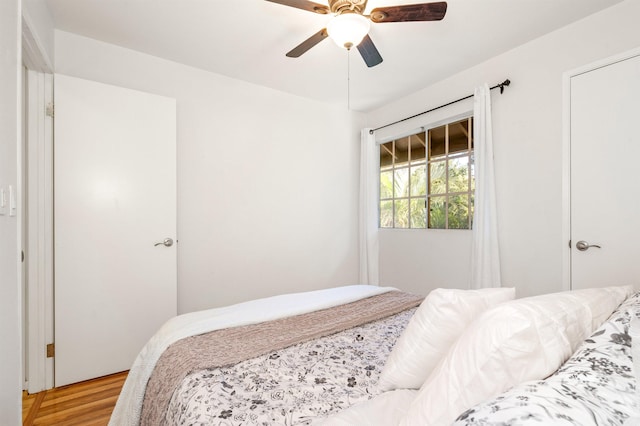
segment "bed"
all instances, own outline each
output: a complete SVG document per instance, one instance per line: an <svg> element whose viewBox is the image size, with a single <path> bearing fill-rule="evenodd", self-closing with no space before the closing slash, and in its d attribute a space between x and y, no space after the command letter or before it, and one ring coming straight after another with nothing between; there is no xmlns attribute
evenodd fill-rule
<svg viewBox="0 0 640 426"><path fill-rule="evenodd" d="M630 423L640 411L640 397L636 395L631 353L630 323L640 316L640 294L632 294L632 287L612 287L516 299L513 288L473 290L437 289L424 298L390 288L360 285L273 297L179 316L167 322L141 351L133 365L110 420L110 425L289 425L306 424L343 425L514 425L543 424L592 425Z"/></svg>

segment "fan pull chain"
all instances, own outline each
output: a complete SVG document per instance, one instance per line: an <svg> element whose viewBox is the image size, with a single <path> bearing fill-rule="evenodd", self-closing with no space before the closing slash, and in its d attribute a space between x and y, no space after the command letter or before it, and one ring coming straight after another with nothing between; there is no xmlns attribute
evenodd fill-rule
<svg viewBox="0 0 640 426"><path fill-rule="evenodd" d="M351 49L348 49L347 52L347 106L348 110L351 110L350 103L350 55Z"/></svg>

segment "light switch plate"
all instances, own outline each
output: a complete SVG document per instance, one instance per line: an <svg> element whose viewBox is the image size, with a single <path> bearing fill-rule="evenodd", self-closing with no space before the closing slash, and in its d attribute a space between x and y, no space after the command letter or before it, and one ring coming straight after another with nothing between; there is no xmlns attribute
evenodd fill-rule
<svg viewBox="0 0 640 426"><path fill-rule="evenodd" d="M13 185L9 185L9 216L14 216L16 215L17 207L17 200L16 193L15 189Z"/></svg>
<svg viewBox="0 0 640 426"><path fill-rule="evenodd" d="M1 187L0 188L0 215L5 215L6 213L7 196L5 187L3 186Z"/></svg>

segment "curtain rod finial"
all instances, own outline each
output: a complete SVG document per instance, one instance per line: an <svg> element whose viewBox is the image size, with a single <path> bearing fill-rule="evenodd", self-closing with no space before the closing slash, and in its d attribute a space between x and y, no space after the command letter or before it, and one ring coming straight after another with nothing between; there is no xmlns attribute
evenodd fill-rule
<svg viewBox="0 0 640 426"><path fill-rule="evenodd" d="M374 134L374 130L372 129L370 129L369 132L370 135L373 135Z"/></svg>
<svg viewBox="0 0 640 426"><path fill-rule="evenodd" d="M511 80L507 79L502 83L500 85L500 94L503 94L505 85L506 86L509 86L511 82L509 81Z"/></svg>

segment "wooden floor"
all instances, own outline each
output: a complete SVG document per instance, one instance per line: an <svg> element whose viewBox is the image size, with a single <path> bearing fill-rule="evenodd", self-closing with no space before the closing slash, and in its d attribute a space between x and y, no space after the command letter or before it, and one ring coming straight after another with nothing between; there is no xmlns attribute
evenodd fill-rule
<svg viewBox="0 0 640 426"><path fill-rule="evenodd" d="M72 426L79 425L107 425L110 416L127 375L126 372L116 374L76 384L66 386L30 395L23 393L23 426L40 425Z"/></svg>

